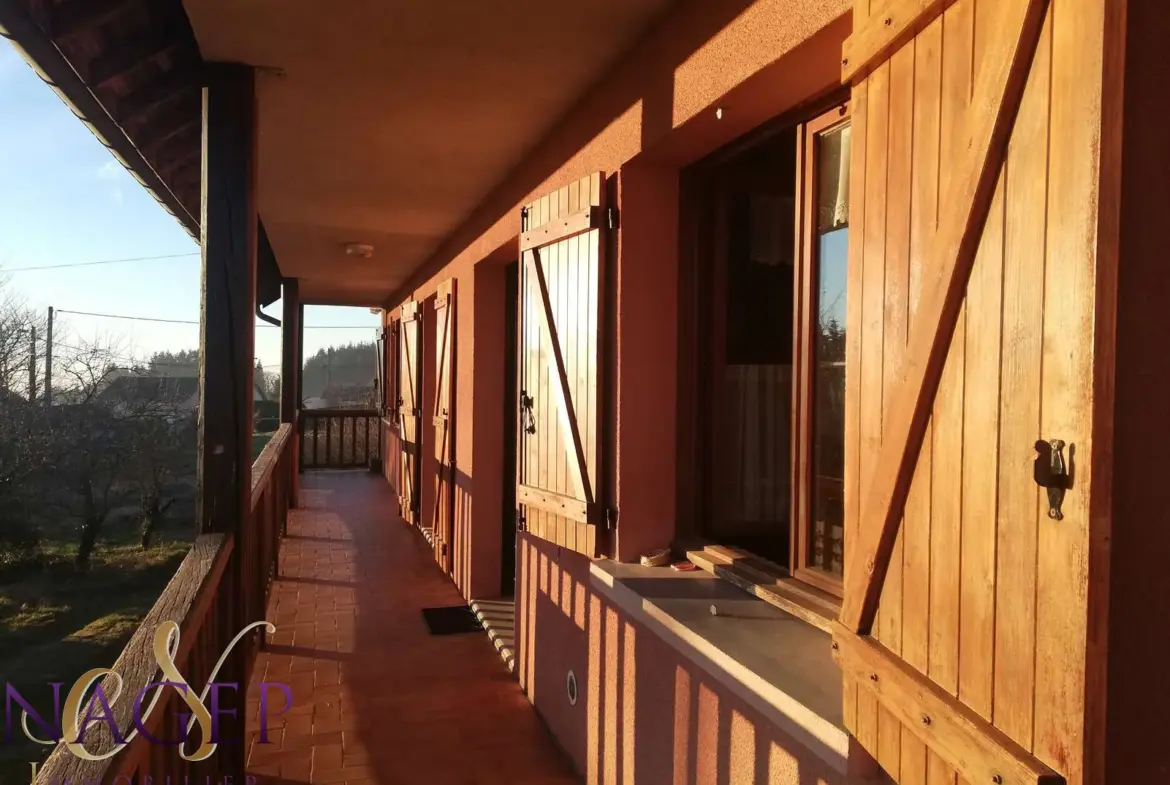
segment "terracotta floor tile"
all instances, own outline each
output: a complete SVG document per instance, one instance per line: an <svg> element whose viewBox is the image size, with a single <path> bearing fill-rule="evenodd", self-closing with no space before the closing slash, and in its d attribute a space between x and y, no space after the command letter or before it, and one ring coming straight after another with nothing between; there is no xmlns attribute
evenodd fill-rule
<svg viewBox="0 0 1170 785"><path fill-rule="evenodd" d="M301 508L292 512L281 550L279 578L274 585L268 615L277 628L258 661L249 697L249 716L258 728L259 682L290 684L294 703L287 711L277 688L269 687L269 745L250 744L248 772L262 783L279 776L288 785L491 785L498 781L563 785L580 782L484 635L429 636L420 612L423 607L464 604L453 584L440 571L422 537L393 514L398 503L386 482L365 472L314 472L303 475Z"/></svg>

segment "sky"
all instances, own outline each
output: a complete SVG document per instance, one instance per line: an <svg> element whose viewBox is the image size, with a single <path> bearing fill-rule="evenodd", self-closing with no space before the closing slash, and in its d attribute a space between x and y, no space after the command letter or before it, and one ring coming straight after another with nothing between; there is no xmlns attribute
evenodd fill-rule
<svg viewBox="0 0 1170 785"><path fill-rule="evenodd" d="M179 224L122 166L7 42L0 38L0 282L8 295L15 294L33 308L199 321L200 265L198 245ZM128 358L146 359L155 351L197 348L199 325L123 320L62 313L55 319L55 341L64 347L82 340L111 346ZM366 308L306 307L305 358L328 346L373 339L380 319ZM280 369L280 329L261 324L256 331L256 356L269 371ZM162 256L171 258L26 272L22 268L109 260ZM282 306L278 302L264 310L279 320ZM343 325L348 329L309 329L319 325Z"/></svg>

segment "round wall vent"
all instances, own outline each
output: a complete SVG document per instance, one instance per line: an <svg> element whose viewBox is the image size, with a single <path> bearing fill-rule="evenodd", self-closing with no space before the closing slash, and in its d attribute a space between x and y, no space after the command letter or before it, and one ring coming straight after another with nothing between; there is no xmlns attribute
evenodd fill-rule
<svg viewBox="0 0 1170 785"><path fill-rule="evenodd" d="M567 697L570 705L576 705L578 698L578 687L575 674L572 670L568 670L566 678L566 687Z"/></svg>

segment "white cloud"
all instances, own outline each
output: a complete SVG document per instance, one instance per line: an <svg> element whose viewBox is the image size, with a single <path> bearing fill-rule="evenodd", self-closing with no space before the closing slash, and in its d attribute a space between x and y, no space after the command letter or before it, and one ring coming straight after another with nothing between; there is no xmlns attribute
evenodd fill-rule
<svg viewBox="0 0 1170 785"><path fill-rule="evenodd" d="M124 201L123 185L127 182L129 175L122 164L115 159L111 159L98 168L95 175L98 180L111 183L107 192L110 198L115 204L122 205Z"/></svg>
<svg viewBox="0 0 1170 785"><path fill-rule="evenodd" d="M115 181L119 180L126 175L125 168L115 159L111 159L98 168L96 175L97 179L108 181Z"/></svg>

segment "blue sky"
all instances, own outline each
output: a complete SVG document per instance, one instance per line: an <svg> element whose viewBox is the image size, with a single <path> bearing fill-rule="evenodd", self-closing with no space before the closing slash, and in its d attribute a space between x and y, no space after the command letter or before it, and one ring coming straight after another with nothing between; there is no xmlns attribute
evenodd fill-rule
<svg viewBox="0 0 1170 785"><path fill-rule="evenodd" d="M193 320L199 316L199 260L197 243L123 168L6 41L0 40L0 280L8 294L15 293L32 307ZM62 314L56 339L59 343L100 340L115 344L123 353L142 358L155 351L194 348L198 345L199 326L117 320ZM305 357L326 346L372 339L379 318L366 309L308 307L306 325L351 325L368 329L306 330ZM279 368L280 341L278 328L257 327L257 356L271 371ZM181 254L180 258L30 272L7 272L19 268L102 260ZM265 310L279 318L278 303Z"/></svg>

